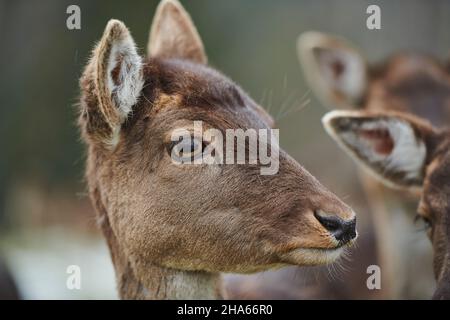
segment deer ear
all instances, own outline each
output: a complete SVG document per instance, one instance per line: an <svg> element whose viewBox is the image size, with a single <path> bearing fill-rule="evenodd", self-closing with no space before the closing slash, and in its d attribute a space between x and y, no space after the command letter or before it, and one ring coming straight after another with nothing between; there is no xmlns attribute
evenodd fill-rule
<svg viewBox="0 0 450 320"><path fill-rule="evenodd" d="M345 40L320 33L311 31L303 34L299 37L297 44L297 49L299 58L306 80L319 99L321 103L327 106L333 106L339 108L350 108L359 104L365 93L368 81L367 66L366 62L360 53Z"/></svg>
<svg viewBox="0 0 450 320"><path fill-rule="evenodd" d="M431 152L432 141L436 134L432 126L426 122L413 117L388 114L369 114L357 111L332 111L325 115L322 121L326 130L340 146L358 162L363 164L367 169L386 184L392 187L405 188L420 187L423 181L427 158L427 152Z"/></svg>
<svg viewBox="0 0 450 320"><path fill-rule="evenodd" d="M137 53L134 41L125 25L117 20L110 20L107 25L100 41L94 50L90 61L80 81L82 93L82 114L86 120L87 132L93 136L99 137L104 141L111 142L123 122L131 112L133 107L137 103L143 87L143 68L141 58Z"/></svg>
<svg viewBox="0 0 450 320"><path fill-rule="evenodd" d="M148 55L152 57L171 58L186 59L203 64L207 64L207 57L205 53L203 44L197 31L188 13L177 0L162 0L157 9L151 28L148 46Z"/></svg>

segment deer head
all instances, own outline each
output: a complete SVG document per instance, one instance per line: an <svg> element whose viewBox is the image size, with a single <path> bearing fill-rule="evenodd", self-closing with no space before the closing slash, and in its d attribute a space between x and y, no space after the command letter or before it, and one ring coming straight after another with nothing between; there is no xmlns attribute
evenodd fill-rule
<svg viewBox="0 0 450 320"><path fill-rule="evenodd" d="M121 298L209 298L217 296L218 272L248 273L286 265L313 265L333 262L356 236L354 212L283 151L279 150L279 169L276 175L260 175L259 165L246 164L236 165L207 164L195 165L175 164L171 158L173 143L170 137L175 130L184 129L192 133L194 143L188 146L188 152L201 153L206 146L196 142L193 120L202 121L203 126L223 131L230 128L270 129L272 118L231 80L208 66L203 44L189 16L176 0L163 0L158 8L151 29L147 58L141 57L128 30L122 22L115 20L109 22L100 41L96 47L80 81L82 95L79 122L88 151L86 174L90 195L98 214L98 220L110 246Z"/></svg>
<svg viewBox="0 0 450 320"><path fill-rule="evenodd" d="M356 109L372 112L398 112L412 114L430 122L437 127L448 125L450 118L450 81L448 65L431 57L411 52L400 52L390 56L383 62L376 64L369 64L362 52L349 42L339 37L328 35L318 32L306 32L298 39L298 54L307 81L322 104L330 108L345 109L349 110ZM397 268L404 268L409 262L400 257L411 254L420 255L426 258L426 253L419 248L402 247L402 238L395 226L397 219L388 212L388 201L379 201L388 195L380 185L373 184L368 180L362 178L362 184L366 189L375 229L378 239L377 248L388 283L393 283ZM389 159L397 159L401 164L390 161L381 164L372 157L371 171L387 185L396 185L395 181L399 179L410 185L409 191L422 185L423 176L416 173L427 156L426 145L419 145L413 150L407 148L413 141L402 140L395 145L391 143L385 131L369 131L358 132L359 136L365 135L365 139L371 142L370 146L377 149L378 153L394 153ZM401 139L409 139L414 135L402 133L410 131L409 127L401 123L389 123L392 135ZM391 297L396 297L406 284L397 278L398 282L389 289ZM401 192L402 196L398 205L411 203L411 197L405 197L409 192ZM405 280L410 285L415 279L418 272L406 273ZM402 173L396 169L407 165L411 170ZM403 254L396 254L395 250L402 250ZM356 160L366 155L357 155ZM396 199L395 195L389 202ZM359 152L353 149L352 153ZM358 161L364 164L367 161ZM367 183L372 184L369 188Z"/></svg>
<svg viewBox="0 0 450 320"><path fill-rule="evenodd" d="M438 286L433 298L442 299L450 299L450 188L448 184L450 177L450 131L435 128L427 121L405 113L381 111L377 112L363 111L332 111L323 118L323 122L328 132L342 148L376 177L389 186L401 189L420 192L421 198L418 210L418 218L423 219L427 227L427 232L434 249L434 269Z"/></svg>
<svg viewBox="0 0 450 320"><path fill-rule="evenodd" d="M450 79L447 66L436 59L420 54L405 52L395 54L379 65L369 65L364 57L357 48L344 39L317 32L306 32L299 37L298 44L298 51L301 64L307 81L316 95L325 106L342 109L391 110L410 112L428 120L438 127L447 124L450 119Z"/></svg>

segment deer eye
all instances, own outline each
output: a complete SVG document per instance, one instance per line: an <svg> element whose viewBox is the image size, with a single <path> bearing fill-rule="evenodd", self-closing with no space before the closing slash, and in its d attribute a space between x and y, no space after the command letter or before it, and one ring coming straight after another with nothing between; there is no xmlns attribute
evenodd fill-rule
<svg viewBox="0 0 450 320"><path fill-rule="evenodd" d="M431 219L421 214L416 214L414 221L414 222L418 227L419 225L418 231L427 231L431 229L432 227L432 223Z"/></svg>
<svg viewBox="0 0 450 320"><path fill-rule="evenodd" d="M174 141L170 143L169 147L167 148L169 155L172 159L178 163L191 163L195 160L201 157L205 148L206 148L206 144L202 140L192 136L190 137L180 137L179 141Z"/></svg>

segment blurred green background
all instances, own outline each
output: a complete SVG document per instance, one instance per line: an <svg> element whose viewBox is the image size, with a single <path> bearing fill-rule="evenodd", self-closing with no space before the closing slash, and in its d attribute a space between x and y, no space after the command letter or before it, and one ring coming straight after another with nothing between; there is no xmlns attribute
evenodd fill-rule
<svg viewBox="0 0 450 320"><path fill-rule="evenodd" d="M157 4L156 0L122 1L0 0L0 7L0 212L0 245L26 298L115 298L112 270L105 246L95 225L94 214L87 198L83 181L84 150L80 142L76 125L76 105L78 98L78 79L94 44L100 37L108 20L114 18L125 21L143 54L146 45L149 27ZM406 49L429 53L446 60L450 51L450 1L401 0L379 1L350 0L330 1L306 0L260 1L228 0L181 1L192 17L204 41L210 63L237 82L270 112L277 121L282 146L322 182L356 209L361 217L362 238L365 228L369 229L365 201L356 177L356 168L346 155L340 151L322 129L320 119L326 110L308 90L298 62L295 43L299 34L308 30L317 30L343 36L361 48L370 62L379 62L393 52ZM72 292L65 289L66 265L77 264L86 270L87 290ZM377 3L381 8L382 29L373 31L366 29L366 7ZM76 3L81 9L81 30L67 30L66 25L66 7ZM299 108L306 100L311 100L304 108Z"/></svg>

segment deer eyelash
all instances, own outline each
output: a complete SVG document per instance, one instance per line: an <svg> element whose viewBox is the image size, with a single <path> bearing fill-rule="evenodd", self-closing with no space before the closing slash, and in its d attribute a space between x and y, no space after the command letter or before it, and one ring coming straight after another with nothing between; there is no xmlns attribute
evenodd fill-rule
<svg viewBox="0 0 450 320"><path fill-rule="evenodd" d="M414 218L414 223L417 227L417 223L420 221L422 221L425 225L425 226L416 230L418 232L428 231L432 226L432 223L430 219L418 213L417 213Z"/></svg>
<svg viewBox="0 0 450 320"><path fill-rule="evenodd" d="M191 161L195 160L199 156L203 155L205 149L208 144L204 141L196 138L195 136L191 136L190 138L191 144L191 150L188 152L192 153L187 156L181 156L180 159L189 157ZM171 155L172 157L173 149L178 146L179 146L180 143L184 143L183 142L181 138L177 141L173 141L166 145L166 149L170 157ZM201 147L201 150L198 149Z"/></svg>

